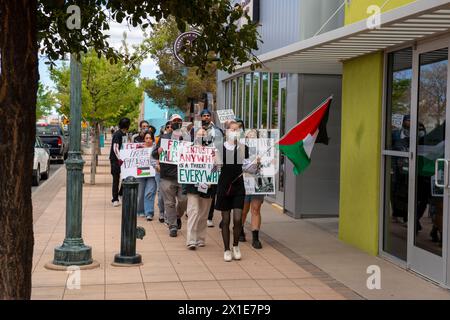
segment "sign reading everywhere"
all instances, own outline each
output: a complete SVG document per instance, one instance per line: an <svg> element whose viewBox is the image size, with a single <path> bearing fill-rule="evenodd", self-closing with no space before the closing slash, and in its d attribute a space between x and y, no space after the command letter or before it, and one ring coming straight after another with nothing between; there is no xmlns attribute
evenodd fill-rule
<svg viewBox="0 0 450 320"><path fill-rule="evenodd" d="M135 148L124 149L120 150L120 156L123 161L121 168L121 172L122 180L130 176L137 178L155 177L155 170L151 164L151 158L152 148L144 148L136 146Z"/></svg>
<svg viewBox="0 0 450 320"><path fill-rule="evenodd" d="M222 123L222 124L229 120L235 120L235 115L233 110L231 109L225 109L223 110L217 110L216 112L220 123Z"/></svg>
<svg viewBox="0 0 450 320"><path fill-rule="evenodd" d="M173 52L175 57L180 63L185 64L185 62L183 58L180 54L183 48L187 47L192 45L192 44L200 35L200 33L196 31L189 31L181 34L177 37L174 43L173 48Z"/></svg>
<svg viewBox="0 0 450 320"><path fill-rule="evenodd" d="M182 150L183 146L190 146L192 142L187 142L178 140L166 139L161 139L161 143L160 146L163 150L160 155L159 159L160 163L171 164L178 164L178 160L180 151Z"/></svg>
<svg viewBox="0 0 450 320"><path fill-rule="evenodd" d="M220 174L215 165L215 148L196 145L189 146L183 146L183 148L179 149L178 160L178 183L185 184L217 184Z"/></svg>

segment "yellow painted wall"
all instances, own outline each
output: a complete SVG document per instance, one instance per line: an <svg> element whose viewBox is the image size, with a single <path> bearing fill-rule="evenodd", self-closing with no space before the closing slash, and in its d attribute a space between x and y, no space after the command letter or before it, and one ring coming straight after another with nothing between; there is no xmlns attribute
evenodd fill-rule
<svg viewBox="0 0 450 320"><path fill-rule="evenodd" d="M372 5L376 5L382 8L382 12L388 11L410 3L417 0L388 0L390 1L384 0L351 0L350 4L345 6L345 24L350 24L368 18L370 14L367 13L367 8Z"/></svg>
<svg viewBox="0 0 450 320"><path fill-rule="evenodd" d="M359 248L373 255L377 255L379 250L378 245L379 240L380 178L381 145L383 81L383 70L384 52L379 52L345 62L343 70L343 87L342 114L340 204L339 238L343 241ZM345 23L349 24L368 18L367 8L371 5L382 6L387 0L351 0L351 4L346 7ZM383 12L405 5L416 0L389 0L383 8Z"/></svg>
<svg viewBox="0 0 450 320"><path fill-rule="evenodd" d="M376 53L349 61L344 63L342 114L341 141L340 217L339 230L339 238L345 242L353 245L373 255L378 254L378 218L379 214L381 129L382 125L381 117L382 91L383 59L383 53Z"/></svg>

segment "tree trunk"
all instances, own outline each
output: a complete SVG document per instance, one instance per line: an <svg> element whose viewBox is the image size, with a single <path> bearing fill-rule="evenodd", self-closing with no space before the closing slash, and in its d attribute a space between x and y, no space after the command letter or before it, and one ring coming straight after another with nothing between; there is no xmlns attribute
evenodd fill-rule
<svg viewBox="0 0 450 320"><path fill-rule="evenodd" d="M91 185L95 185L96 166L97 166L96 162L97 156L97 141L98 123L94 121L93 126L93 131L91 149L91 162L90 179L90 183Z"/></svg>
<svg viewBox="0 0 450 320"><path fill-rule="evenodd" d="M31 276L34 239L33 240L33 223L31 190L35 135L36 109L36 100L38 85L38 68L37 19L37 0L25 0L5 1L1 0L0 5L0 48L1 52L0 99L0 118L2 122L0 126L0 170L1 174L0 185L0 299L30 299L31 293Z"/></svg>

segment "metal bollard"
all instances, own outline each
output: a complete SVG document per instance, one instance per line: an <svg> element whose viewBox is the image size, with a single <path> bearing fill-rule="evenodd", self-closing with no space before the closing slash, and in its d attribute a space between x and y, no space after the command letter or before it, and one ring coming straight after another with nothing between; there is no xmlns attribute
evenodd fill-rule
<svg viewBox="0 0 450 320"><path fill-rule="evenodd" d="M136 240L137 236L142 239L145 234L145 230L140 227L137 231L137 211L138 183L136 178L132 177L128 177L122 182L123 188L122 218L121 233L121 245L120 254L116 254L114 260L114 264L125 264L129 265L140 264L142 263L142 256L136 253Z"/></svg>

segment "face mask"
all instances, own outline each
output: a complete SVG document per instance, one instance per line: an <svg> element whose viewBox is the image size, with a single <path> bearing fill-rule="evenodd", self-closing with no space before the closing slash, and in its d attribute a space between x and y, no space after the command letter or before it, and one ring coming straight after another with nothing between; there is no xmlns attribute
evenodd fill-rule
<svg viewBox="0 0 450 320"><path fill-rule="evenodd" d="M177 130L181 128L181 123L174 122L173 124L172 122L172 128L173 130Z"/></svg>
<svg viewBox="0 0 450 320"><path fill-rule="evenodd" d="M229 131L231 132L228 132L228 138L231 140L237 140L240 136L240 132L233 131Z"/></svg>

